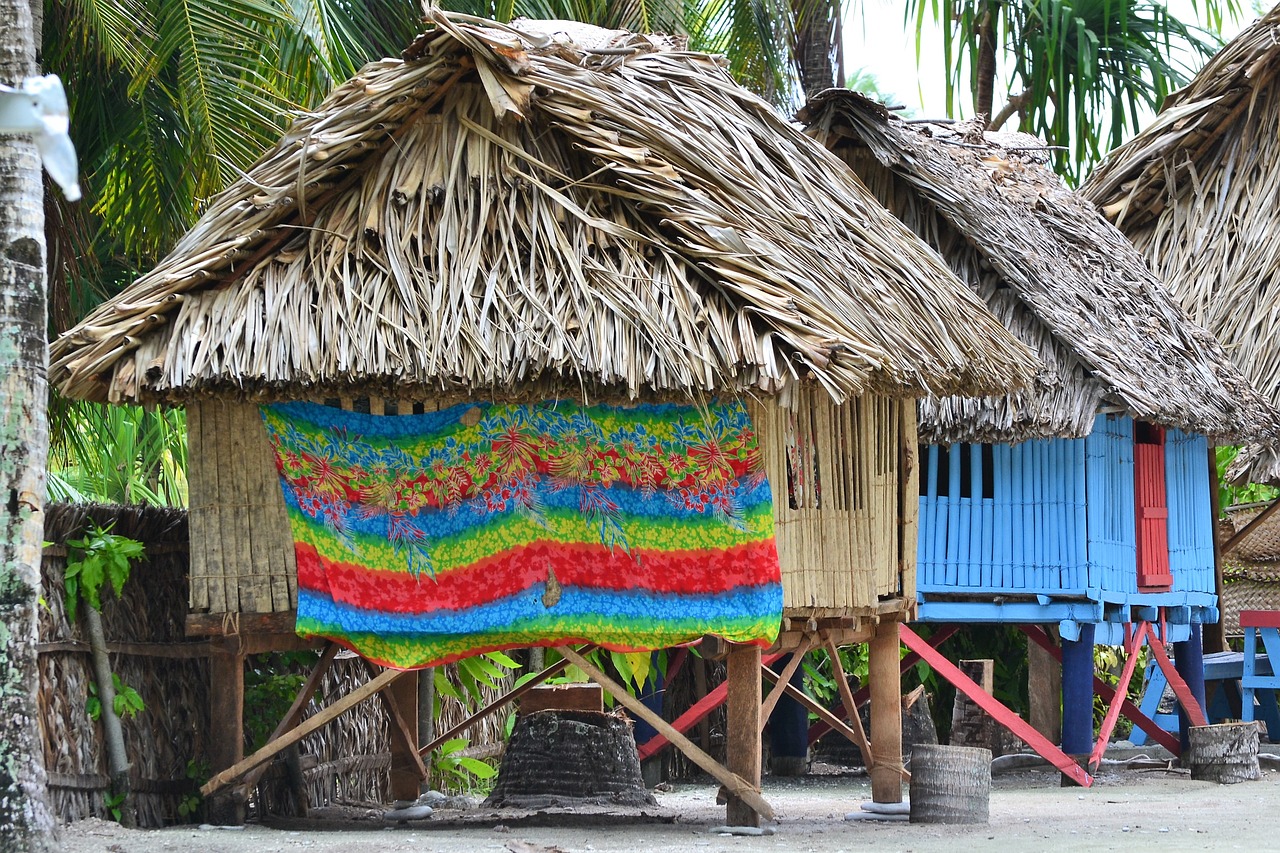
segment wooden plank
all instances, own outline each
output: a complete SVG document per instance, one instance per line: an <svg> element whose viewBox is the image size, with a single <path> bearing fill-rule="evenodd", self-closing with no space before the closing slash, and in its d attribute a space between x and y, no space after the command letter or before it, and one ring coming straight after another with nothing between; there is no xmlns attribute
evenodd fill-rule
<svg viewBox="0 0 1280 853"><path fill-rule="evenodd" d="M236 614L223 612L205 613L189 613L186 618L186 635L191 636L223 636L240 633L251 634L293 634L296 624L296 611Z"/></svg>
<svg viewBox="0 0 1280 853"><path fill-rule="evenodd" d="M486 706L437 736L418 749L419 755L427 755L441 745L478 721L500 709L510 702L520 698L543 682L565 670L570 662L566 658L549 665L528 681L504 694ZM580 651L585 652L590 650L591 646L584 646Z"/></svg>
<svg viewBox="0 0 1280 853"><path fill-rule="evenodd" d="M565 685L540 686L526 693L521 701L520 716L546 710L569 710L602 712L604 708L602 687L594 684L563 684ZM669 669L668 678L673 677Z"/></svg>
<svg viewBox="0 0 1280 853"><path fill-rule="evenodd" d="M1083 787L1090 787L1093 778L1056 745L1048 740L1008 708L993 697L986 693L957 667L931 647L908 626L904 624L899 626L901 641L909 648L920 653L933 669L1031 747L1036 752Z"/></svg>
<svg viewBox="0 0 1280 853"><path fill-rule="evenodd" d="M727 770L650 709L580 655L568 647L558 647L558 651L611 694L618 702L662 733L699 767L722 783L732 795L738 797L764 819L773 819L775 815L771 806L761 796L757 787L753 786L737 774Z"/></svg>
<svg viewBox="0 0 1280 853"><path fill-rule="evenodd" d="M848 716L853 731L857 739L856 743L862 755L865 767L870 771L875 767L876 757L862 724L860 715L857 711L858 707L848 683L847 675L840 660L838 646L828 638L827 649L831 658L833 673L844 708L854 709Z"/></svg>
<svg viewBox="0 0 1280 853"><path fill-rule="evenodd" d="M217 774L201 787L201 794L207 796L227 786L248 771L265 762L276 754L350 710L371 696L379 692L406 673L400 670L386 670L376 678L362 685L354 691L338 700L246 758Z"/></svg>
<svg viewBox="0 0 1280 853"><path fill-rule="evenodd" d="M206 451L201 434L201 403L195 402L186 407L186 422L188 450L187 473L188 481L189 579L189 610L197 612L209 610L209 574L206 544L208 521L209 486L206 471Z"/></svg>
<svg viewBox="0 0 1280 853"><path fill-rule="evenodd" d="M812 638L806 635L794 652L790 652L791 657L782 673L782 681L788 684L802 663L804 655L813 648L814 644ZM765 698L760 708L760 716L759 729L761 733L768 722L771 714L784 692L783 686L779 684L774 687Z"/></svg>
<svg viewBox="0 0 1280 853"><path fill-rule="evenodd" d="M761 738L761 652L760 647L736 644L730 648L727 660L727 680L728 684L726 736L726 764L728 770L742 778L755 790L759 790L762 772ZM760 826L760 815L747 800L731 790L726 809L726 823L731 826Z"/></svg>
<svg viewBox="0 0 1280 853"><path fill-rule="evenodd" d="M108 642L105 647L109 653L148 658L179 659L191 659L207 657L214 652L209 641L180 643L150 643ZM37 654L47 654L63 652L80 653L91 653L91 647L87 642L64 640L37 643Z"/></svg>

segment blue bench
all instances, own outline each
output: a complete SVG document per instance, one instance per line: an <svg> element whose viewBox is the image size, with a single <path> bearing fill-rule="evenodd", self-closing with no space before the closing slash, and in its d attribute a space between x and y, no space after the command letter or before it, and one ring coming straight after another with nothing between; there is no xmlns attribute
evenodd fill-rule
<svg viewBox="0 0 1280 853"><path fill-rule="evenodd" d="M1261 629L1266 655L1256 655L1256 627L1246 629L1246 648L1255 653L1223 652L1204 656L1204 672L1207 707L1206 715L1211 723L1234 719L1250 721L1259 715L1266 724L1268 737L1272 742L1280 742L1280 712L1274 691L1280 688L1280 677L1273 674L1270 662L1272 655L1280 660L1280 631L1275 628ZM1140 710L1168 732L1179 733L1179 718L1177 713L1156 713L1168 681L1153 662L1148 664ZM1145 745L1148 739L1146 733L1135 727L1129 739L1136 745ZM1241 616L1243 626L1246 613L1251 611L1242 611Z"/></svg>

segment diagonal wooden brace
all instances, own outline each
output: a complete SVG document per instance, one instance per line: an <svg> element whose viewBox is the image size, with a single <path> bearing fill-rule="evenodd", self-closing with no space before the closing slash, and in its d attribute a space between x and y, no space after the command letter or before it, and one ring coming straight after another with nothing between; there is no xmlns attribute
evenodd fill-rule
<svg viewBox="0 0 1280 853"><path fill-rule="evenodd" d="M1204 726L1208 724L1204 711L1186 683L1169 658L1162 638L1153 638L1149 645L1159 667L1174 691L1179 703L1185 712L1191 726Z"/></svg>
<svg viewBox="0 0 1280 853"><path fill-rule="evenodd" d="M777 703L785 692L784 684L789 683L795 672L802 663L804 655L814 647L815 643L811 637L805 637L800 646L792 654L791 659L780 675L780 679L762 702L760 715L761 719L761 732L767 726L769 718Z"/></svg>
<svg viewBox="0 0 1280 853"><path fill-rule="evenodd" d="M738 775L726 769L674 728L665 720L629 693L626 688L611 679L574 650L563 646L556 649L562 656L578 667L630 711L661 732L692 761L723 784L728 791L757 812L762 818L773 819L775 814L771 806L764 799L757 788Z"/></svg>
<svg viewBox="0 0 1280 853"><path fill-rule="evenodd" d="M832 662L833 672L844 707L850 709L849 718L853 731L858 739L857 744L862 754L866 769L870 771L875 767L876 761L858 711L858 705L852 694L839 654L838 648L829 637L826 644Z"/></svg>
<svg viewBox="0 0 1280 853"><path fill-rule="evenodd" d="M1147 733L1150 738L1176 756L1180 755L1181 747L1179 740L1142 712L1140 708L1126 697L1120 696L1122 711L1133 723ZM1034 625L1018 625L1021 631L1061 662L1061 649L1056 646L1042 629ZM1110 702L1118 698L1115 689L1095 675L1093 679L1094 691L1106 701Z"/></svg>
<svg viewBox="0 0 1280 853"><path fill-rule="evenodd" d="M1093 778L1056 745L998 700L988 694L977 684L905 624L899 625L901 640L908 648L919 653L928 664L1000 723L1019 737L1052 764L1083 787L1090 787Z"/></svg>
<svg viewBox="0 0 1280 853"><path fill-rule="evenodd" d="M1089 759L1089 772L1095 773L1101 762L1109 743L1110 737L1121 712L1123 701L1122 697L1127 697L1128 688L1134 672L1138 658L1138 654L1151 630L1149 623L1140 621L1138 628L1128 639L1125 645L1126 661L1099 731L1098 739Z"/></svg>

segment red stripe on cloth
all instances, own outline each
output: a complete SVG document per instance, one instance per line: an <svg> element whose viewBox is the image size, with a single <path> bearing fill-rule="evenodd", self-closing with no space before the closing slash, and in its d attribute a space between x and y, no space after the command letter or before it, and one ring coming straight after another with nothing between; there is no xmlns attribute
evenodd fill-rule
<svg viewBox="0 0 1280 853"><path fill-rule="evenodd" d="M612 590L638 590L658 593L701 594L726 592L740 586L755 586L771 577L778 578L776 544L770 539L720 550L620 552L601 545L541 543L518 548L433 577L425 575L415 578L407 573L379 572L352 563L325 562L311 545L296 543L299 588L322 592L337 601L354 604L364 609L395 613L408 613L447 609L460 610L509 597L546 581L551 568L559 585ZM764 568L771 564L775 567L773 573Z"/></svg>

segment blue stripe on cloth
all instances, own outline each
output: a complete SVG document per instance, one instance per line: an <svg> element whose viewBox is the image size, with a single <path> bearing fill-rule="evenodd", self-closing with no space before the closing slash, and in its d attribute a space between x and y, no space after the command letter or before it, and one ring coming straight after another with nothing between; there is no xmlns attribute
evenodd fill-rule
<svg viewBox="0 0 1280 853"><path fill-rule="evenodd" d="M334 601L329 597L311 590L298 590L298 621L314 620L325 625L338 625L348 633L441 634L467 635L516 630L526 621L543 619L582 620L636 619L650 621L657 629L668 620L714 625L780 613L782 606L782 585L773 583L754 588L739 587L725 593L704 596L654 593L649 591L606 591L564 586L559 601L550 609L541 602L546 586L540 583L518 594L461 611L436 611L428 613L396 614L365 610Z"/></svg>

